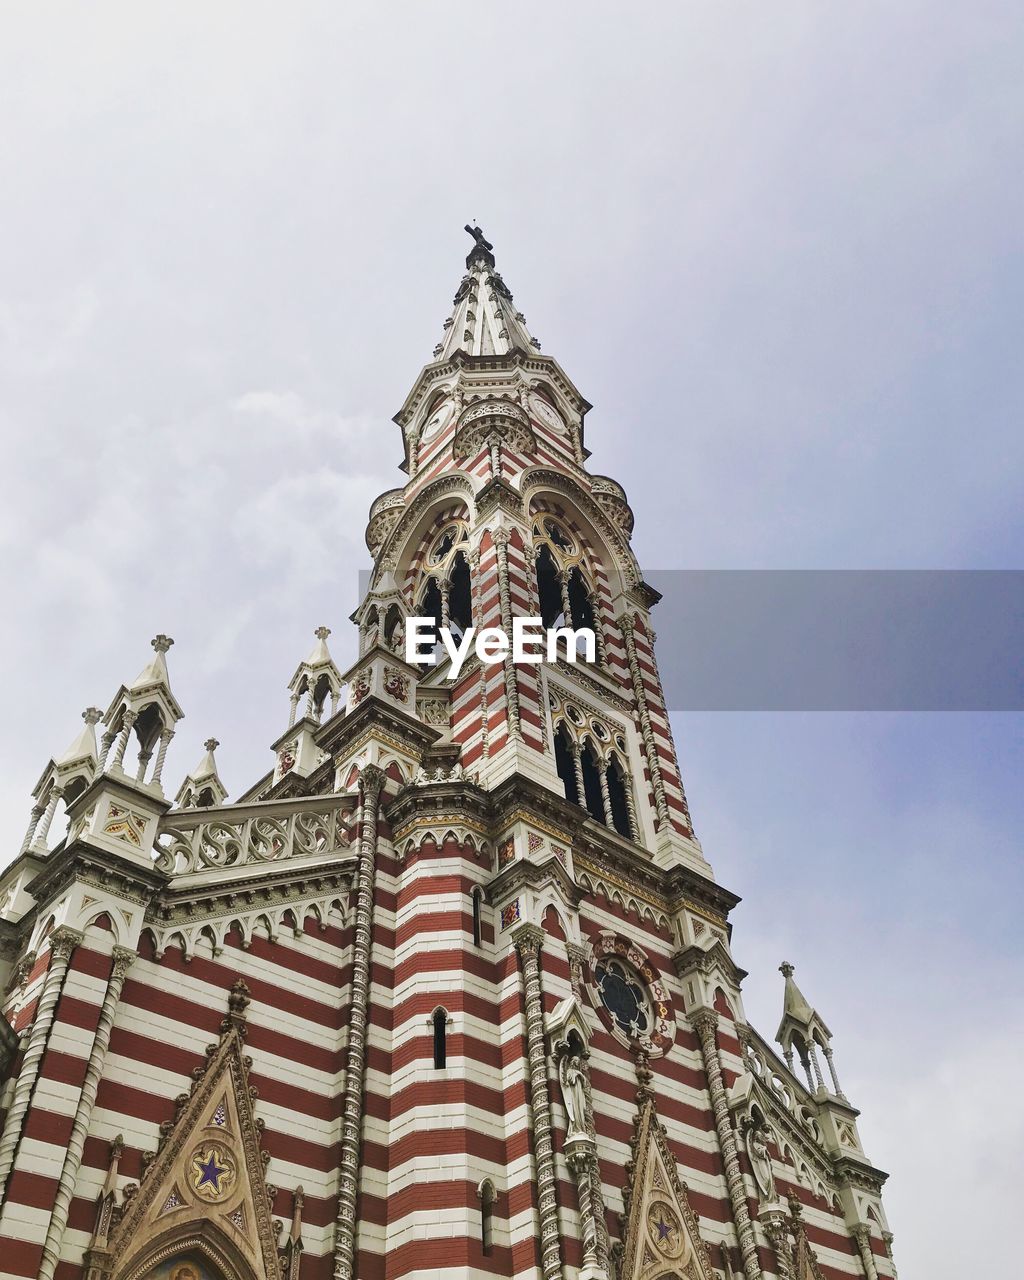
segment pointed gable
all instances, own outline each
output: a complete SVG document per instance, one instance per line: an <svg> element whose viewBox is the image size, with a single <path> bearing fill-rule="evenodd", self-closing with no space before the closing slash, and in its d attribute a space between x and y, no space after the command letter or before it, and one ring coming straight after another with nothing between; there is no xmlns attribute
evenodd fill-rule
<svg viewBox="0 0 1024 1280"><path fill-rule="evenodd" d="M127 1197L119 1221L102 1258L96 1276L135 1280L160 1261L181 1255L201 1255L227 1274L250 1274L260 1280L281 1280L281 1266L271 1213L272 1192L265 1183L266 1158L259 1143L263 1123L254 1116L255 1090L247 1083L251 1060L244 1055L246 986L240 978L231 990L229 1015L224 1019L220 1041L208 1049L206 1065L197 1069L191 1092L176 1099L176 1117L161 1127L161 1147L145 1166L140 1188Z"/></svg>
<svg viewBox="0 0 1024 1280"><path fill-rule="evenodd" d="M648 1094L642 1102L633 1143L633 1157L628 1172L624 1216L625 1230L618 1280L716 1280L708 1249L700 1235L698 1222L689 1202L686 1185L679 1178L677 1168L656 1113L653 1098Z"/></svg>

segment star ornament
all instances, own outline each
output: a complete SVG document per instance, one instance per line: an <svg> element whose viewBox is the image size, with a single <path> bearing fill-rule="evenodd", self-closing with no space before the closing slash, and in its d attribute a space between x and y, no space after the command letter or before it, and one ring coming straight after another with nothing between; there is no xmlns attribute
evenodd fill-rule
<svg viewBox="0 0 1024 1280"><path fill-rule="evenodd" d="M195 1190L209 1197L218 1197L225 1193L232 1179L232 1170L230 1162L215 1148L199 1149L193 1156L192 1165L194 1170L192 1184Z"/></svg>

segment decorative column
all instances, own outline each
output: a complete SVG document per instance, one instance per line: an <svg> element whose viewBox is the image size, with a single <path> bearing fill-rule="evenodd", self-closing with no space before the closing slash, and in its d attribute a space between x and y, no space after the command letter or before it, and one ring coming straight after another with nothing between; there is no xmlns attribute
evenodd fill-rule
<svg viewBox="0 0 1024 1280"><path fill-rule="evenodd" d="M348 1053L343 1106L339 1183L333 1280L354 1280L356 1209L362 1124L370 975L374 885L379 807L385 776L379 768L369 764L360 775L361 802L360 855L353 955L353 968Z"/></svg>
<svg viewBox="0 0 1024 1280"><path fill-rule="evenodd" d="M623 773L623 786L631 837L634 842L640 843L640 827L636 807L632 778L624 768Z"/></svg>
<svg viewBox="0 0 1024 1280"><path fill-rule="evenodd" d="M50 790L47 803L42 815L42 820L35 835L33 843L40 845L45 847L48 834L58 803L64 793L64 788L58 785L53 785Z"/></svg>
<svg viewBox="0 0 1024 1280"><path fill-rule="evenodd" d="M626 649L628 663L651 782L659 824L669 822L669 810L650 715L643 678L636 647L632 613L625 613L619 621Z"/></svg>
<svg viewBox="0 0 1024 1280"><path fill-rule="evenodd" d="M611 802L607 778L607 764L604 764L599 771L599 778L605 824L609 827L614 828Z"/></svg>
<svg viewBox="0 0 1024 1280"><path fill-rule="evenodd" d="M882 1231L882 1237L883 1241L889 1261L892 1274L895 1280L897 1273L893 1255L893 1243L894 1237L892 1232L888 1231Z"/></svg>
<svg viewBox="0 0 1024 1280"><path fill-rule="evenodd" d="M553 1147L551 1114L543 1033L543 1011L540 974L540 956L544 935L542 930L533 925L524 925L513 934L513 941L519 954L522 966L528 1054L527 1062L532 1112L540 1226L541 1269L544 1280L560 1280L561 1270L558 1219L555 1186L556 1179Z"/></svg>
<svg viewBox="0 0 1024 1280"><path fill-rule="evenodd" d="M115 946L111 972L102 1005L69 1138L65 1157L53 1202L38 1275L39 1280L53 1280L77 1180L117 1006L128 970L136 955L133 950Z"/></svg>
<svg viewBox="0 0 1024 1280"><path fill-rule="evenodd" d="M840 1099L847 1100L842 1090L839 1082L837 1072L834 1063L834 1054L830 1044L823 1046L823 1051L835 1093Z"/></svg>
<svg viewBox="0 0 1024 1280"><path fill-rule="evenodd" d="M14 1092L0 1138L0 1197L3 1196L14 1161L24 1119L38 1074L42 1057L52 1024L56 1005L73 950L82 941L83 933L66 927L59 927L49 937L51 959L36 1008L31 1032Z"/></svg>
<svg viewBox="0 0 1024 1280"><path fill-rule="evenodd" d="M97 774L102 773L104 769L108 755L116 735L111 731L107 729L101 736L98 761L97 762Z"/></svg>
<svg viewBox="0 0 1024 1280"><path fill-rule="evenodd" d="M34 841L35 834L40 821L45 811L45 807L37 804L32 807L27 831L21 846L20 852L24 853L30 848Z"/></svg>
<svg viewBox="0 0 1024 1280"><path fill-rule="evenodd" d="M135 710L125 709L122 720L122 726L117 739L114 757L111 768L123 769L123 762L131 730L137 717Z"/></svg>
<svg viewBox="0 0 1024 1280"><path fill-rule="evenodd" d="M584 777L582 767L582 753L579 745L574 739L569 743L572 756L577 789L577 803L586 810L586 798Z"/></svg>
<svg viewBox="0 0 1024 1280"><path fill-rule="evenodd" d="M289 729L294 726L297 717L298 707L301 696L297 691L290 696L290 711L288 725Z"/></svg>
<svg viewBox="0 0 1024 1280"><path fill-rule="evenodd" d="M568 590L568 575L563 569L557 572L556 576L560 589L562 609L566 626L571 628L574 624L571 607L571 603Z"/></svg>
<svg viewBox="0 0 1024 1280"><path fill-rule="evenodd" d="M808 1053L814 1076L817 1089L825 1091L825 1086L817 1054L817 1046L816 1041L812 1038L808 1045Z"/></svg>
<svg viewBox="0 0 1024 1280"><path fill-rule="evenodd" d="M587 584L587 596L594 622L595 644L595 657L599 666L603 667L607 666L607 651L600 609L600 601L598 592L591 589Z"/></svg>
<svg viewBox="0 0 1024 1280"><path fill-rule="evenodd" d="M871 1244L871 1237L870 1228L865 1224L858 1224L853 1228L853 1232L860 1256L865 1275L868 1280L879 1280Z"/></svg>
<svg viewBox="0 0 1024 1280"><path fill-rule="evenodd" d="M496 551L500 609L502 629L507 637L512 637L512 613L508 561L508 546L510 535L507 529L499 528L492 531L492 538ZM510 645L504 659L504 677L510 737L522 738L517 679Z"/></svg>
<svg viewBox="0 0 1024 1280"><path fill-rule="evenodd" d="M159 747L153 773L152 783L160 787L163 768L170 743L174 735L173 728L167 728L160 734Z"/></svg>
<svg viewBox="0 0 1024 1280"><path fill-rule="evenodd" d="M722 1075L716 1036L718 1016L713 1010L701 1009L690 1015L690 1021L699 1037L704 1068L706 1072L719 1143L722 1153L728 1189L743 1258L744 1272L747 1280L759 1280L762 1274L757 1257L757 1249L752 1223L750 1219Z"/></svg>

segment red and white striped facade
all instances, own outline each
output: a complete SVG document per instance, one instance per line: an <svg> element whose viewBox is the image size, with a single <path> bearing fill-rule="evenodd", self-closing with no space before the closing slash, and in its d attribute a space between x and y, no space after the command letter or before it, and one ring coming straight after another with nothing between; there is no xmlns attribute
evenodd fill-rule
<svg viewBox="0 0 1024 1280"><path fill-rule="evenodd" d="M373 504L367 535L375 569L357 620L360 657L344 676L333 666L324 630L292 681L292 720L274 744L275 768L236 803L225 803L212 748L170 806L159 777L179 709L171 694L162 636L152 663L113 699L98 746L92 725L42 776L24 849L0 880L3 990L0 1275L195 1280L597 1279L895 1276L880 1196L884 1176L863 1155L853 1110L832 1073L829 1031L788 979L781 1057L745 1020L727 915L738 899L717 884L691 827L652 643L652 604L629 544L633 518L620 486L585 469L584 401L555 361L538 350L479 237L442 340L396 418L405 439L408 482ZM513 616L539 616L537 554L550 531L562 575L578 570L601 638L596 663L468 663L453 682L446 663L414 668L403 659L405 619L419 615L431 579L449 608L455 555L468 563L473 623L509 629ZM605 962L618 963L646 1002L646 1030L625 1032L602 995ZM49 824L65 808L68 834L56 844Z"/></svg>

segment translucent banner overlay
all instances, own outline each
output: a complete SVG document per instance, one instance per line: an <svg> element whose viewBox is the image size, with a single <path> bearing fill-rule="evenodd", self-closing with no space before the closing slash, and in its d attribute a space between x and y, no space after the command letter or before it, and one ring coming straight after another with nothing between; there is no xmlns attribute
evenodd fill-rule
<svg viewBox="0 0 1024 1280"><path fill-rule="evenodd" d="M1024 571L688 571L650 571L646 580L664 596L652 614L658 638L656 654L668 705L671 710L963 711L1024 709Z"/></svg>
<svg viewBox="0 0 1024 1280"><path fill-rule="evenodd" d="M651 570L644 580L663 596L651 614L657 637L656 655L668 709L680 711L1024 711L1024 570ZM361 594L367 590L370 576L360 573ZM477 598L487 585L477 580L472 587ZM605 630L616 625L605 615Z"/></svg>

